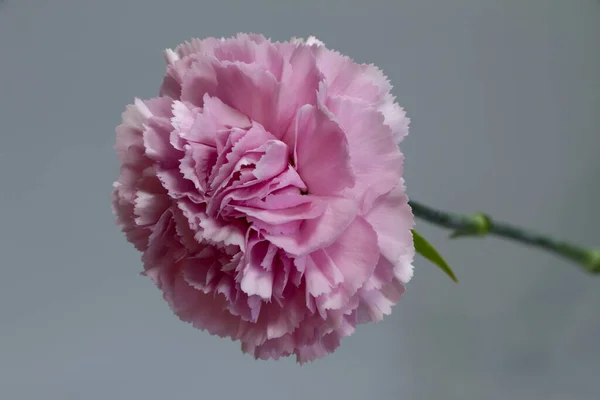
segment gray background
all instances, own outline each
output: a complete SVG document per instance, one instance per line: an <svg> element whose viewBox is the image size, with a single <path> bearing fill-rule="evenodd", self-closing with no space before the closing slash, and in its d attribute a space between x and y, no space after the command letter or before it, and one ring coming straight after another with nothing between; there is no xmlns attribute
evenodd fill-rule
<svg viewBox="0 0 600 400"><path fill-rule="evenodd" d="M600 245L598 230L600 122L600 3L595 0L375 0L232 1L176 0L6 0L0 6L0 396L7 400L36 399L235 399L424 399L439 400L499 399L590 400L599 398L600 342L600 280L586 276L569 264L542 253L494 239L447 242L444 231L420 222L419 229L439 247L462 280L458 287L421 258L416 261L416 275L395 313L381 324L361 327L333 356L301 368L291 361L257 362L239 352L238 344L208 336L175 319L150 281L141 277L139 255L114 226L109 195L119 167L113 149L115 128L125 105L135 97L155 96L164 68L161 50L194 36L228 36L240 31L261 32L278 40L314 34L331 46L363 62L375 62L391 77L400 102L413 120L411 135L402 146L407 158L406 176L411 197L439 207L461 211L485 210L496 217L593 245Z"/></svg>

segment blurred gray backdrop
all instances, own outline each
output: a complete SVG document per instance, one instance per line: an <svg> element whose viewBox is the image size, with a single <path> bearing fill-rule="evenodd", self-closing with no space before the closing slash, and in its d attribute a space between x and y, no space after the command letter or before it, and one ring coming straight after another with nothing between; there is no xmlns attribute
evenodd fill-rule
<svg viewBox="0 0 600 400"><path fill-rule="evenodd" d="M415 277L393 315L377 325L364 326L332 356L301 368L291 361L256 362L241 353L237 344L201 333L173 316L150 281L139 276L140 256L115 227L110 209L111 183L118 175L114 129L126 104L134 98L155 96L164 70L162 50L194 36L228 36L241 31L259 32L278 40L313 34L359 62L372 62L382 67L395 85L395 93L413 120L410 137L403 143L409 196L437 207L463 212L484 210L499 218L592 245L600 245L599 185L600 115L600 3L595 0L309 0L290 2L271 0L236 1L174 0L5 0L0 8L0 398L8 400L233 399L496 400L594 400L600 398L600 281L551 256L496 239L446 241L447 232L420 222L419 227L450 261L462 282L458 287L423 259L417 259Z"/></svg>

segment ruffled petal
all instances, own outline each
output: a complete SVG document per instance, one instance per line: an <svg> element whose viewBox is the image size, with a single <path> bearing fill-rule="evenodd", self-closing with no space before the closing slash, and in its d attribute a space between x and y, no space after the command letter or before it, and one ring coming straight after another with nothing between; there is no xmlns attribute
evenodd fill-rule
<svg viewBox="0 0 600 400"><path fill-rule="evenodd" d="M308 219L303 222L299 230L295 236L281 236L268 233L264 234L265 238L291 255L298 257L309 254L314 251L328 246L335 242L356 217L358 210L356 203L352 200L343 198L328 198L326 204L326 209L320 217L312 219Z"/></svg>
<svg viewBox="0 0 600 400"><path fill-rule="evenodd" d="M394 266L395 275L400 281L405 283L409 281L413 274L412 260L414 256L414 247L411 230L415 224L413 215L408 203L408 199L404 192L404 188L403 183L399 183L390 193L380 198L375 202L366 219L373 227L377 233L379 246L381 254L384 257Z"/></svg>
<svg viewBox="0 0 600 400"><path fill-rule="evenodd" d="M377 241L377 234L365 219L358 216L338 239L337 241L323 251L323 255L319 258L321 265L333 265L339 272L338 282L331 292L327 292L315 300L320 310L338 310L347 305L360 288L364 286L374 273L380 257L379 249Z"/></svg>
<svg viewBox="0 0 600 400"><path fill-rule="evenodd" d="M392 138L391 128L384 124L384 116L372 108L365 107L359 102L349 99L336 98L328 100L328 107L338 120L345 131L348 142L351 162L356 178L355 186L346 190L346 195L357 199L361 205L361 210L363 214L367 213L373 202L380 196L389 192L396 186L403 171L403 156Z"/></svg>
<svg viewBox="0 0 600 400"><path fill-rule="evenodd" d="M347 139L343 130L321 107L306 105L298 111L295 124L295 161L298 172L307 186L310 194L326 196L336 195L348 187L353 187L355 183L355 178L350 160L350 152Z"/></svg>

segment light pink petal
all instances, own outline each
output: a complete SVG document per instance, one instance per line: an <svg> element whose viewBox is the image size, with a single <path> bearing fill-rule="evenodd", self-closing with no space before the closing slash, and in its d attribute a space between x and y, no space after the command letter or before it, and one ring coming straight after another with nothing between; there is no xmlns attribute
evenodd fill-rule
<svg viewBox="0 0 600 400"><path fill-rule="evenodd" d="M359 323L380 322L385 315L391 314L392 308L400 299L405 290L404 285L396 279L393 279L391 283L385 285L382 289L378 290L360 291L360 304L357 310Z"/></svg>
<svg viewBox="0 0 600 400"><path fill-rule="evenodd" d="M197 115L200 109L197 107L178 101L174 101L172 104L172 112L173 116L171 119L171 123L174 129L173 130L170 137L170 142L173 147L179 150L183 150L187 142L183 137L186 133L190 131L195 121Z"/></svg>
<svg viewBox="0 0 600 400"><path fill-rule="evenodd" d="M395 266L387 258L383 257L379 257L377 264L373 273L365 283L362 287L363 290L379 290L385 285L391 282L395 277L395 271L394 273Z"/></svg>
<svg viewBox="0 0 600 400"><path fill-rule="evenodd" d="M135 220L134 205L137 194L138 183L143 179L142 176L143 172L138 170L133 166L126 165L121 166L119 179L113 184L114 190L112 194L112 208L113 212L117 218L117 223L126 236L127 240L131 242L137 250L144 251L147 247L149 237L151 233L151 226L139 226Z"/></svg>
<svg viewBox="0 0 600 400"><path fill-rule="evenodd" d="M234 206L235 209L253 218L255 218L269 224L283 224L289 222L301 220L314 219L322 215L325 211L327 206L316 197L315 201L303 203L299 205L287 208L277 209L262 209L240 206Z"/></svg>
<svg viewBox="0 0 600 400"><path fill-rule="evenodd" d="M198 191L202 192L206 192L211 175L211 172L217 160L218 154L215 148L213 147L198 143L191 143L185 146L185 155L181 160L179 169L184 178L192 182Z"/></svg>
<svg viewBox="0 0 600 400"><path fill-rule="evenodd" d="M292 331L300 325L306 314L306 308L303 306L302 297L298 293L290 295L283 307L280 306L273 302L265 304L266 308L264 313L261 316L265 321L259 319L258 323L263 323L266 327L266 338L271 339L280 337Z"/></svg>
<svg viewBox="0 0 600 400"><path fill-rule="evenodd" d="M198 204L192 201L181 199L177 202L178 208L182 211L184 216L188 219L191 229L196 231L196 239L199 241L206 241L213 244L218 244L221 246L236 246L244 252L245 246L245 239L248 228L247 224L243 220L225 221L211 217L206 214L206 206Z"/></svg>
<svg viewBox="0 0 600 400"><path fill-rule="evenodd" d="M236 168L238 163L245 152L244 150L232 153L233 149L237 142L241 140L246 134L245 130L235 128L228 132L226 139L223 143L217 145L217 150L218 156L210 175L209 188L213 190L220 186L223 190L227 182L225 178L231 178L233 172Z"/></svg>
<svg viewBox="0 0 600 400"><path fill-rule="evenodd" d="M248 222L250 222L253 228L258 231L264 234L284 236L291 236L295 235L299 232L302 221L291 221L286 223L276 224L272 224L264 222L262 220L250 217L248 217Z"/></svg>
<svg viewBox="0 0 600 400"><path fill-rule="evenodd" d="M356 177L356 182L355 186L346 190L347 195L356 199L361 203L362 212L366 213L378 197L388 192L396 186L403 171L403 156L393 139L390 128L384 124L384 117L373 108L367 108L362 104L353 100L336 98L328 101L328 107L337 118L346 133L349 146L352 167Z"/></svg>
<svg viewBox="0 0 600 400"><path fill-rule="evenodd" d="M216 289L216 285L223 274L220 273L221 264L218 258L219 255L217 250L213 251L218 254L213 254L212 257L203 257L200 255L196 257L187 259L182 270L183 277L187 283L195 289L203 292L204 293L210 293Z"/></svg>
<svg viewBox="0 0 600 400"><path fill-rule="evenodd" d="M199 218L199 223L202 230L201 237L212 242L221 243L228 245L234 245L244 249L245 245L245 237L247 228L243 222L244 221L237 221L229 224L224 221L217 220L212 218L207 215L204 215Z"/></svg>
<svg viewBox="0 0 600 400"><path fill-rule="evenodd" d="M255 348L265 343L269 340L284 336L299 327L305 316L306 310L301 301L302 298L293 293L283 307L273 302L261 302L260 312L256 320L244 320L240 325L236 338L242 342L242 348Z"/></svg>
<svg viewBox="0 0 600 400"><path fill-rule="evenodd" d="M297 360L298 363L302 364L316 360L334 352L341 344L340 337L337 333L330 333L332 334L325 335L317 342L311 345L303 346L296 350Z"/></svg>
<svg viewBox="0 0 600 400"><path fill-rule="evenodd" d="M123 199L121 188L117 187L113 193L112 198L113 198L112 205L113 213L117 216L118 224L129 242L131 242L138 251L144 251L147 247L149 237L151 233L150 227L142 226L138 226L135 222L135 216L133 212L133 203Z"/></svg>
<svg viewBox="0 0 600 400"><path fill-rule="evenodd" d="M336 198L327 198L327 207L322 216L318 218L305 220L302 225L297 235L292 237L286 236L280 236L267 233L264 234L265 238L285 251L289 254L296 256L301 256L306 255L318 249L326 247L334 243L355 218L359 209L352 199Z"/></svg>
<svg viewBox="0 0 600 400"><path fill-rule="evenodd" d="M274 272L272 269L272 261L277 249L271 246L267 241L254 239L248 241L246 248L247 253L244 259L244 265L236 278L240 283L241 290L249 296L255 295L265 300L270 300L273 289Z"/></svg>
<svg viewBox="0 0 600 400"><path fill-rule="evenodd" d="M341 272L343 279L343 285L352 293L362 286L365 281L372 275L379 258L379 252L377 240L378 237L376 232L364 218L360 217L356 217L353 221L338 239L323 251L327 254L333 264L337 266Z"/></svg>
<svg viewBox="0 0 600 400"><path fill-rule="evenodd" d="M315 48L315 52L318 66L324 75L328 83L329 96L343 96L352 97L372 103L378 102L391 88L385 76L374 65L358 64L348 57L341 54L335 51L320 46Z"/></svg>
<svg viewBox="0 0 600 400"><path fill-rule="evenodd" d="M308 292L314 297L330 292L330 291L344 280L344 276L341 271L342 266L337 266L323 250L317 250L309 255L307 258L306 270L304 275L306 282Z"/></svg>
<svg viewBox="0 0 600 400"><path fill-rule="evenodd" d="M307 196L302 194L300 189L294 186L290 186L285 188L274 191L259 198L248 199L244 204L250 207L252 207L270 210L278 210L297 206L305 203L312 202L315 198L312 196Z"/></svg>
<svg viewBox="0 0 600 400"><path fill-rule="evenodd" d="M260 65L268 71L279 81L282 77L284 62L284 58L275 45L266 39L261 35L238 34L235 38L227 39L214 48L214 56L221 61L237 62Z"/></svg>
<svg viewBox="0 0 600 400"><path fill-rule="evenodd" d="M116 128L116 137L117 139L115 147L119 156L120 161L124 164L138 165L140 169L146 167L150 161L146 158L145 154L143 134L147 120L154 115L163 116L167 113L170 106L170 100L166 98L160 98L143 101L139 99L135 99L134 105L130 105L126 107L126 111L122 114L123 123ZM168 108L165 113L164 107Z"/></svg>
<svg viewBox="0 0 600 400"><path fill-rule="evenodd" d="M287 300L284 295L289 281L292 264L289 259L275 246L271 244L271 247L276 249L278 253L274 256L272 268L274 272L273 295L274 300L281 306Z"/></svg>
<svg viewBox="0 0 600 400"><path fill-rule="evenodd" d="M226 104L238 110L252 120L264 126L267 131L277 131L279 117L277 104L279 85L275 77L268 71L255 64L245 64L237 62L231 63L228 62L214 66L215 79L218 84L212 92Z"/></svg>
<svg viewBox="0 0 600 400"><path fill-rule="evenodd" d="M377 234L366 220L358 216L353 222L334 243L323 251L324 255L322 263L329 263L335 266L340 272L341 278L338 285L329 293L325 294L317 299L317 306L320 310L331 309L337 310L342 308L350 302L350 298L368 281L373 274L380 258L377 240Z"/></svg>
<svg viewBox="0 0 600 400"><path fill-rule="evenodd" d="M271 298L273 287L273 281L274 277L273 271L267 271L259 265L248 264L243 273L241 281L241 290L250 295L256 295L263 299L267 300Z"/></svg>
<svg viewBox="0 0 600 400"><path fill-rule="evenodd" d="M143 226L157 223L158 220L164 211L170 206L170 202L168 198L165 194L147 193L149 192L138 191L134 204L134 213L136 217L135 220L136 224Z"/></svg>
<svg viewBox="0 0 600 400"><path fill-rule="evenodd" d="M143 141L146 155L151 159L164 166L173 166L177 165L178 161L183 155L183 153L172 146L170 142L170 137L172 129L169 119L164 118L160 119L156 118L151 118L148 122L145 130L143 133Z"/></svg>
<svg viewBox="0 0 600 400"><path fill-rule="evenodd" d="M142 226L156 224L161 216L170 206L170 202L166 192L156 175L156 169L152 168L147 168L137 182L137 189L133 203L133 210L135 217L135 224Z"/></svg>
<svg viewBox="0 0 600 400"><path fill-rule="evenodd" d="M372 209L366 217L367 221L371 224L378 235L378 243L382 256L388 259L394 265L396 277L405 283L409 281L413 273L412 260L414 253L414 247L411 230L414 226L414 218L408 202L408 198L404 193L404 186L400 182L390 193L378 199L374 204Z"/></svg>
<svg viewBox="0 0 600 400"><path fill-rule="evenodd" d="M207 55L192 55L184 61L190 65L181 80L181 94L180 99L184 102L188 102L199 107L203 107L205 95L215 96L219 83L219 79L216 72L217 68L222 68L220 62L214 57Z"/></svg>
<svg viewBox="0 0 600 400"><path fill-rule="evenodd" d="M146 118L154 117L171 118L172 114L172 99L165 97L158 97L154 98L148 99L142 101L146 109L143 113L144 113Z"/></svg>
<svg viewBox="0 0 600 400"><path fill-rule="evenodd" d="M203 330L207 330L210 334L222 337L227 337L236 338L242 322L240 318L231 314L227 309L227 301L223 295L206 294L193 288L185 279L180 272L176 277L173 290L174 296L171 303L174 312L183 320L192 323L194 327Z"/></svg>
<svg viewBox="0 0 600 400"><path fill-rule="evenodd" d="M277 132L285 133L296 111L304 105L317 105L317 92L319 88L319 84L324 80L324 76L317 67L316 60L311 49L305 46L298 46L293 48L285 67L286 69L284 73L285 77L282 81L279 94L278 108L281 116ZM285 137L282 140L286 142L289 146L293 146L293 138Z"/></svg>
<svg viewBox="0 0 600 400"><path fill-rule="evenodd" d="M187 129L180 129L179 136L189 141L214 147L220 150L218 142L219 135L225 133L232 128L240 128L245 129L251 127L251 122L247 117L236 110L230 107L217 98L205 94L203 98L204 105L202 111L194 114L194 119L192 123L188 123Z"/></svg>
<svg viewBox="0 0 600 400"><path fill-rule="evenodd" d="M226 178L232 174L241 158L247 153L258 149L264 143L275 138L260 125L254 124L251 129L244 133L240 133L239 138L231 147L231 151L224 153L225 157L220 156L216 165L217 171L210 187L214 189L226 182ZM260 155L256 158L260 159Z"/></svg>
<svg viewBox="0 0 600 400"><path fill-rule="evenodd" d="M295 130L295 143L296 165L299 174L307 185L309 193L317 195L336 195L346 188L354 186L355 180L350 161L348 141L342 128L320 107L306 105L301 108L296 115Z"/></svg>
<svg viewBox="0 0 600 400"><path fill-rule="evenodd" d="M204 217L206 213L206 205L195 202L190 199L183 198L178 200L176 204L178 209L181 211L188 221L190 228L194 231L200 231L200 219Z"/></svg>
<svg viewBox="0 0 600 400"><path fill-rule="evenodd" d="M173 215L173 220L175 224L175 229L179 240L185 249L189 254L196 254L201 251L202 247L206 245L205 243L200 243L196 240L195 235L196 232L193 230L191 225L188 219L178 207L171 207L170 210Z"/></svg>
<svg viewBox="0 0 600 400"><path fill-rule="evenodd" d="M406 115L405 111L401 106L397 104L394 96L390 93L385 96L384 99L377 108L384 115L384 123L391 128L394 142L398 144L408 135L410 120Z"/></svg>
<svg viewBox="0 0 600 400"><path fill-rule="evenodd" d="M285 335L279 338L268 340L261 345L257 345L246 343L242 343L242 351L253 356L256 359L266 360L271 359L277 360L283 357L287 357L294 353L295 345L295 341L292 335Z"/></svg>
<svg viewBox="0 0 600 400"><path fill-rule="evenodd" d="M167 62L167 72L160 87L159 92L160 96L168 97L174 99L179 99L182 91L182 83L185 76L190 67L195 60L195 57L186 57L182 58L175 52L173 50L167 49L164 54Z"/></svg>
<svg viewBox="0 0 600 400"><path fill-rule="evenodd" d="M352 98L366 102L383 114L386 123L391 129L393 138L395 143L400 143L407 134L409 121L403 108L395 102L395 98L391 93L392 87L388 79L380 69L373 65L361 64L356 64L349 58L319 45L315 52L318 65L328 82L328 95L333 98L338 97Z"/></svg>
<svg viewBox="0 0 600 400"><path fill-rule="evenodd" d="M318 315L308 315L295 330L282 336L270 339L257 346L253 345L243 344L242 351L255 355L253 357L262 359L275 358L292 355L296 355L297 362L302 363L313 361L334 351L339 345L342 338L350 335L354 332L356 324L356 315L354 311L347 314L329 314L325 321ZM322 329L323 323L327 324L327 329Z"/></svg>
<svg viewBox="0 0 600 400"><path fill-rule="evenodd" d="M176 227L172 212L168 210L162 214L152 230L148 243L148 247L145 251L142 258L146 271L156 267L167 269L175 265L177 261L185 254L185 248L177 241L173 239L177 234Z"/></svg>
<svg viewBox="0 0 600 400"><path fill-rule="evenodd" d="M193 54L208 54L213 55L215 47L219 45L224 40L211 37L203 39L194 38L179 45L175 48L175 53L181 58L183 58Z"/></svg>
<svg viewBox="0 0 600 400"><path fill-rule="evenodd" d="M307 189L306 185L302 179L294 168L287 168L283 173L273 180L274 185L271 188L271 192L290 187L298 188L301 191L305 192Z"/></svg>
<svg viewBox="0 0 600 400"><path fill-rule="evenodd" d="M263 154L252 172L255 177L260 181L272 178L280 174L288 167L289 157L289 152L286 144L278 140L270 140L255 150Z"/></svg>
<svg viewBox="0 0 600 400"><path fill-rule="evenodd" d="M218 98L205 95L203 100L204 104L202 115L211 117L216 123L217 129L236 127L239 128L250 128L252 124L251 120L245 115L238 110L229 106Z"/></svg>

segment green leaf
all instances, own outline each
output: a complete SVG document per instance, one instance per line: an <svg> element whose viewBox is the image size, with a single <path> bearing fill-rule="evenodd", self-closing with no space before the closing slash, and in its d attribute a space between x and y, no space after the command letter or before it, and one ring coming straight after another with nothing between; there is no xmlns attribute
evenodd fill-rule
<svg viewBox="0 0 600 400"><path fill-rule="evenodd" d="M414 230L412 230L414 240L414 244L416 252L423 256L441 269L445 273L455 282L458 283L458 281L454 273L450 267L433 246L418 233Z"/></svg>

